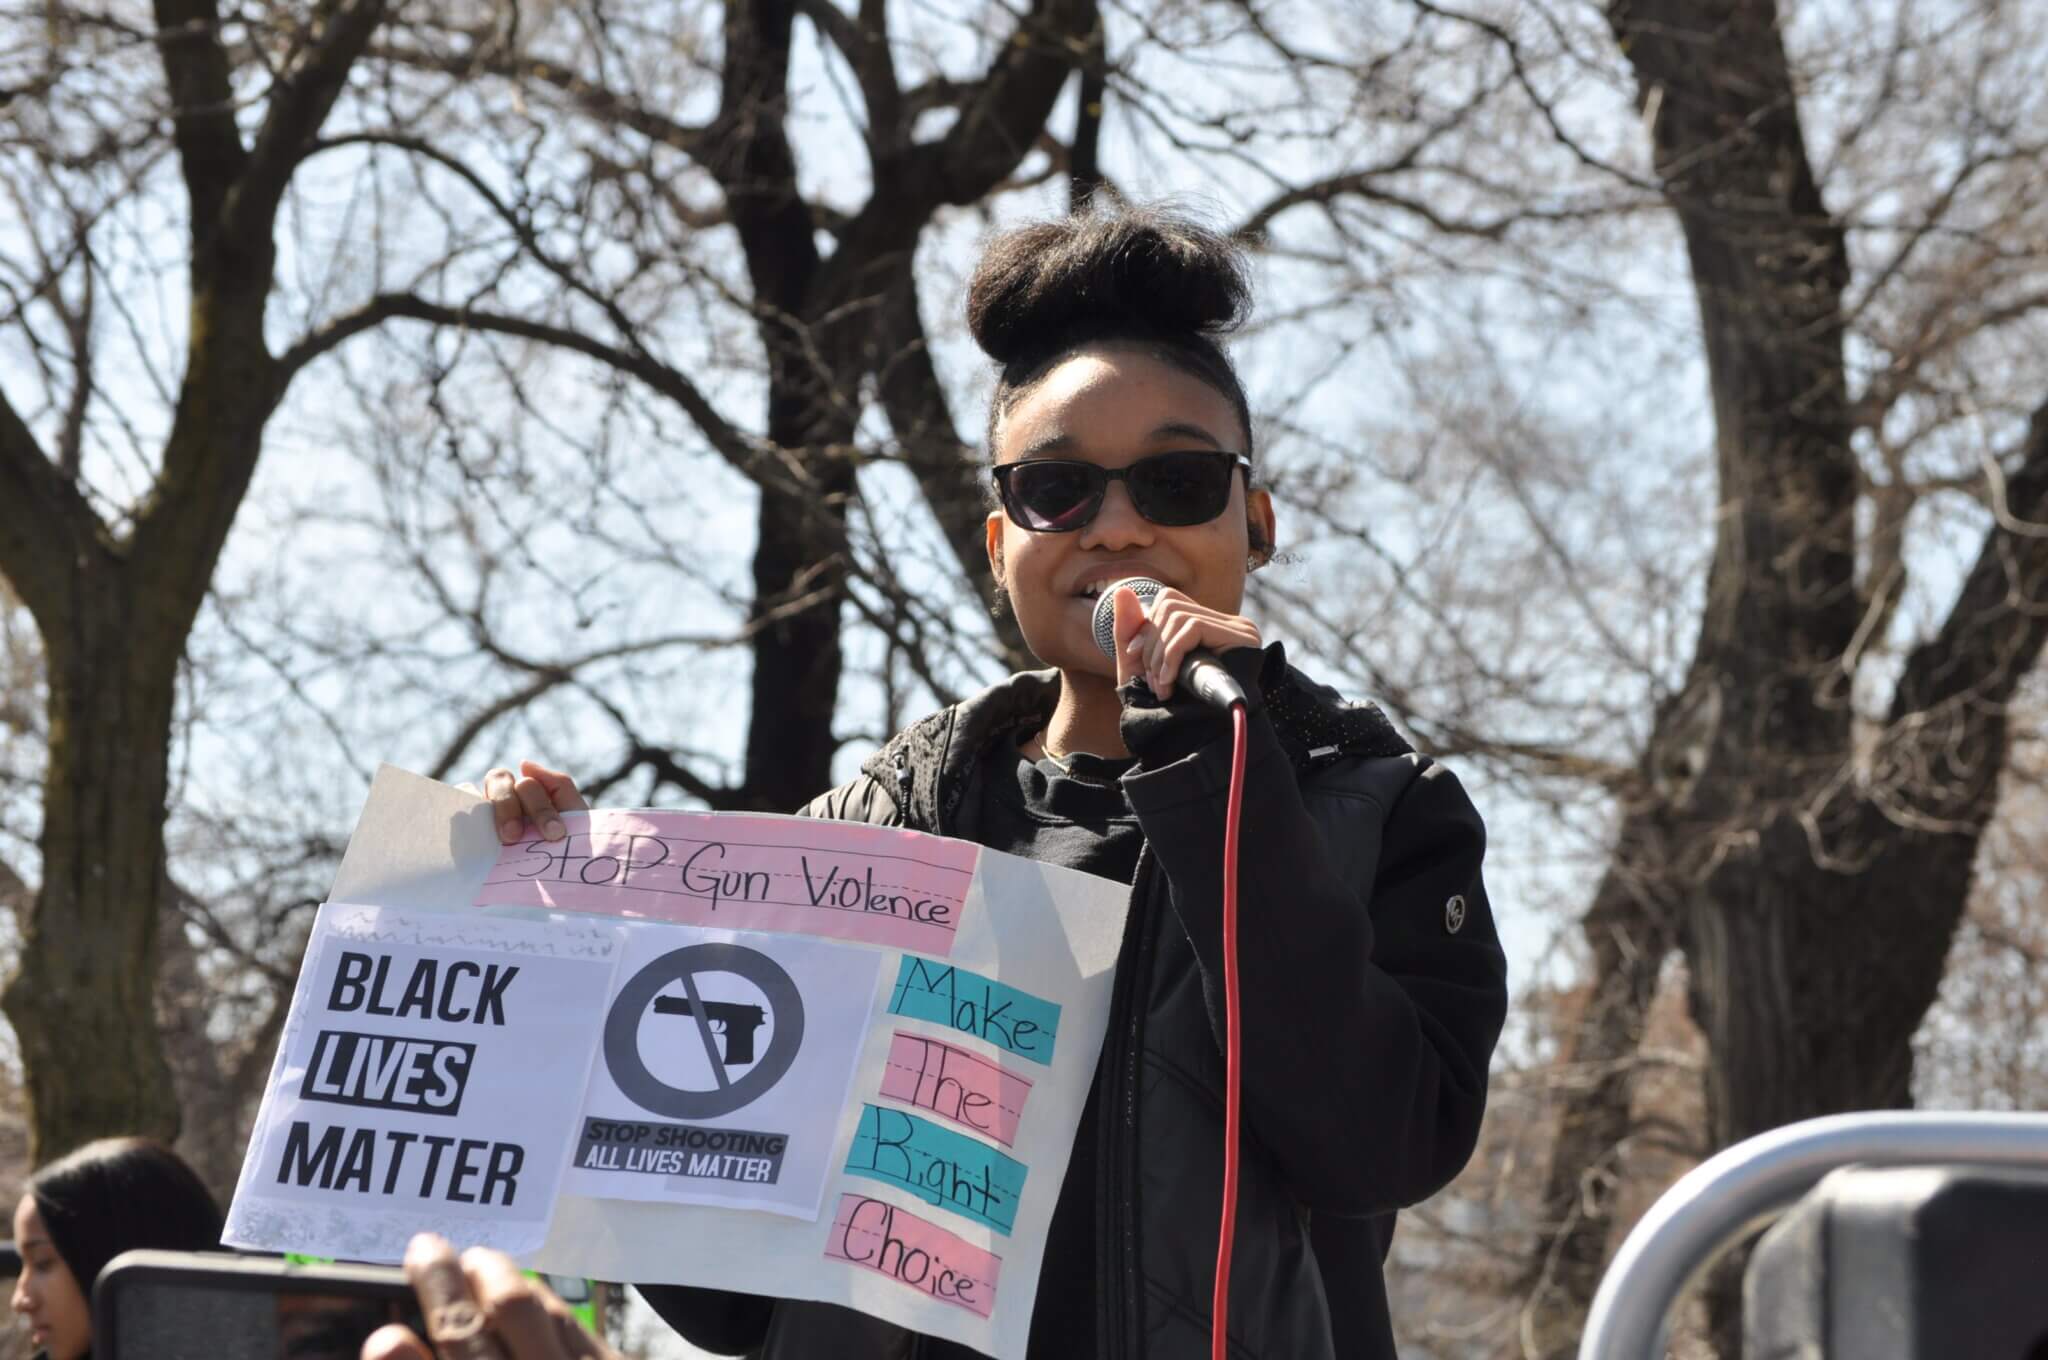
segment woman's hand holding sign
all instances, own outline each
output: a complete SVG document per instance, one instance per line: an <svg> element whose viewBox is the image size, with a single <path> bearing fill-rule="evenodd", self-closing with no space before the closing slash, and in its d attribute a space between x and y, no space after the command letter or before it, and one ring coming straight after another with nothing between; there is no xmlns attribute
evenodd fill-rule
<svg viewBox="0 0 2048 1360"><path fill-rule="evenodd" d="M524 1274L509 1256L475 1247L458 1257L450 1244L435 1234L417 1234L407 1248L403 1267L416 1292L433 1350L408 1328L392 1325L379 1329L364 1343L360 1360L503 1360L620 1360L611 1348L585 1330L566 1305L545 1284Z"/></svg>
<svg viewBox="0 0 2048 1360"><path fill-rule="evenodd" d="M529 823L546 841L559 841L566 834L559 813L590 810L573 777L528 759L520 763L518 775L506 767L495 767L485 773L481 789L469 783L458 786L490 800L501 843L510 844L519 841Z"/></svg>

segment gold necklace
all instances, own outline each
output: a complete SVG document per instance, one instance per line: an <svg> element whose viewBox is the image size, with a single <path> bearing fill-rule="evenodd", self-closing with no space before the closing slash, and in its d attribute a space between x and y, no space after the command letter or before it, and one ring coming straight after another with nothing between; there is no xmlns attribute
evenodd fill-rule
<svg viewBox="0 0 2048 1360"><path fill-rule="evenodd" d="M1042 755L1071 778L1073 771L1070 761L1073 753L1065 753L1056 751L1050 738L1049 728L1043 728L1039 736Z"/></svg>
<svg viewBox="0 0 2048 1360"><path fill-rule="evenodd" d="M1089 754L1092 758L1103 759L1086 752L1062 752L1054 750L1048 729L1042 729L1039 739L1042 754L1067 776L1082 782L1110 787L1116 786L1115 780L1106 780L1098 776L1076 772L1071 762L1076 755Z"/></svg>
<svg viewBox="0 0 2048 1360"><path fill-rule="evenodd" d="M1070 778L1080 778L1076 774L1071 763L1071 755L1064 757L1047 748L1043 752L1045 758Z"/></svg>

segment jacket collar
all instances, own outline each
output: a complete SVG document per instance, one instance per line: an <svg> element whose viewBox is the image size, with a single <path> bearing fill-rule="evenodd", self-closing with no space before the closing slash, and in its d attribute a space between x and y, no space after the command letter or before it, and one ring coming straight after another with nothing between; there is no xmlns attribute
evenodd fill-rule
<svg viewBox="0 0 2048 1360"><path fill-rule="evenodd" d="M1044 724L1057 702L1060 683L1056 669L1021 672L902 730L863 765L863 772L889 790L909 827L938 832L949 826L973 769L992 744ZM1376 704L1347 702L1334 690L1307 677L1286 663L1282 643L1268 646L1260 680L1263 702L1282 747L1299 770L1338 755L1366 758L1404 755L1413 751Z"/></svg>

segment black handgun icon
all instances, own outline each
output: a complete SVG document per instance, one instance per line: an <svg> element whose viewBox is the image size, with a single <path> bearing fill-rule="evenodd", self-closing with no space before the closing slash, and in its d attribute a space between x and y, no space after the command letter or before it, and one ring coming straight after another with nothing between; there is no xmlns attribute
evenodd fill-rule
<svg viewBox="0 0 2048 1360"><path fill-rule="evenodd" d="M724 1061L728 1066L750 1064L756 1059L754 1046L756 1032L766 1021L766 1012L758 1005L706 1001L702 1004L706 1021L723 1028L715 1031L724 1039ZM682 997L657 996L652 1004L655 1014L695 1016L696 1012L690 1000Z"/></svg>

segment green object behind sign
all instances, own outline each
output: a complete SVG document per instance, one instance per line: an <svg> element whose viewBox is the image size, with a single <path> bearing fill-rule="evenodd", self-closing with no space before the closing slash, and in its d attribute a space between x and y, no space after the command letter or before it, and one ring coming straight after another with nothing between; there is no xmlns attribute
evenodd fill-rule
<svg viewBox="0 0 2048 1360"><path fill-rule="evenodd" d="M598 1331L595 1282L583 1278L554 1275L528 1270L525 1274L546 1283L569 1307L585 1328L595 1335ZM284 1259L292 1264L316 1266L334 1264L334 1259L299 1253L284 1253Z"/></svg>

